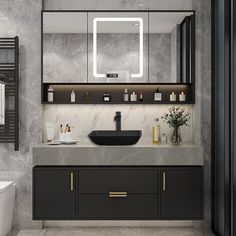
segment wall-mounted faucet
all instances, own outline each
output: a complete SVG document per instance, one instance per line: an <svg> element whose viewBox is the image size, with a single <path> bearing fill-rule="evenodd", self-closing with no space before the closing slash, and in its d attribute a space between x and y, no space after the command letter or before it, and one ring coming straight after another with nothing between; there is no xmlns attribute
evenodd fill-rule
<svg viewBox="0 0 236 236"><path fill-rule="evenodd" d="M116 123L116 131L121 131L121 112L117 111L115 115L114 120Z"/></svg>

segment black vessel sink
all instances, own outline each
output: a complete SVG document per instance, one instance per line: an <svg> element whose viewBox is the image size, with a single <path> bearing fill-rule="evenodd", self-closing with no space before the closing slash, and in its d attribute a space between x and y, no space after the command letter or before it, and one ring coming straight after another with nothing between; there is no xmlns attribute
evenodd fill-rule
<svg viewBox="0 0 236 236"><path fill-rule="evenodd" d="M140 130L124 130L120 131L106 130L97 130L90 132L89 137L95 144L100 145L132 145L137 143L140 138L142 134L142 131Z"/></svg>

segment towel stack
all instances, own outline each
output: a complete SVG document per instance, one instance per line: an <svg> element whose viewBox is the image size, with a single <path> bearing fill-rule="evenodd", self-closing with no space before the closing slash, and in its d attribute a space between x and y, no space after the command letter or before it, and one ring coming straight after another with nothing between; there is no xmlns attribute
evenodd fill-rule
<svg viewBox="0 0 236 236"><path fill-rule="evenodd" d="M5 85L4 83L0 83L0 125L5 125Z"/></svg>

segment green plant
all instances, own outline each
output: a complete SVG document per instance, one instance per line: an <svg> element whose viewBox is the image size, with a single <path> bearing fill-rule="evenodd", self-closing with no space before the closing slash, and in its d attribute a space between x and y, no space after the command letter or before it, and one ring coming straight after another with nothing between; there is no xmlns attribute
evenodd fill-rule
<svg viewBox="0 0 236 236"><path fill-rule="evenodd" d="M191 118L191 117L189 112L185 112L185 109L182 107L177 106L173 106L168 109L169 111L168 113L164 113L164 115L160 118L165 122L171 127L178 128L185 125L185 126L189 126L189 122Z"/></svg>

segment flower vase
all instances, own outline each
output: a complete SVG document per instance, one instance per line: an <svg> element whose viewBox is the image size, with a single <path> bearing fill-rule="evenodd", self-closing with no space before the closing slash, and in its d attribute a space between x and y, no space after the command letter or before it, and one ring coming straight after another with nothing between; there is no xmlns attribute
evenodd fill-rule
<svg viewBox="0 0 236 236"><path fill-rule="evenodd" d="M181 143L182 139L180 134L180 130L179 127L174 127L172 135L170 139L170 142L175 145L179 145Z"/></svg>

